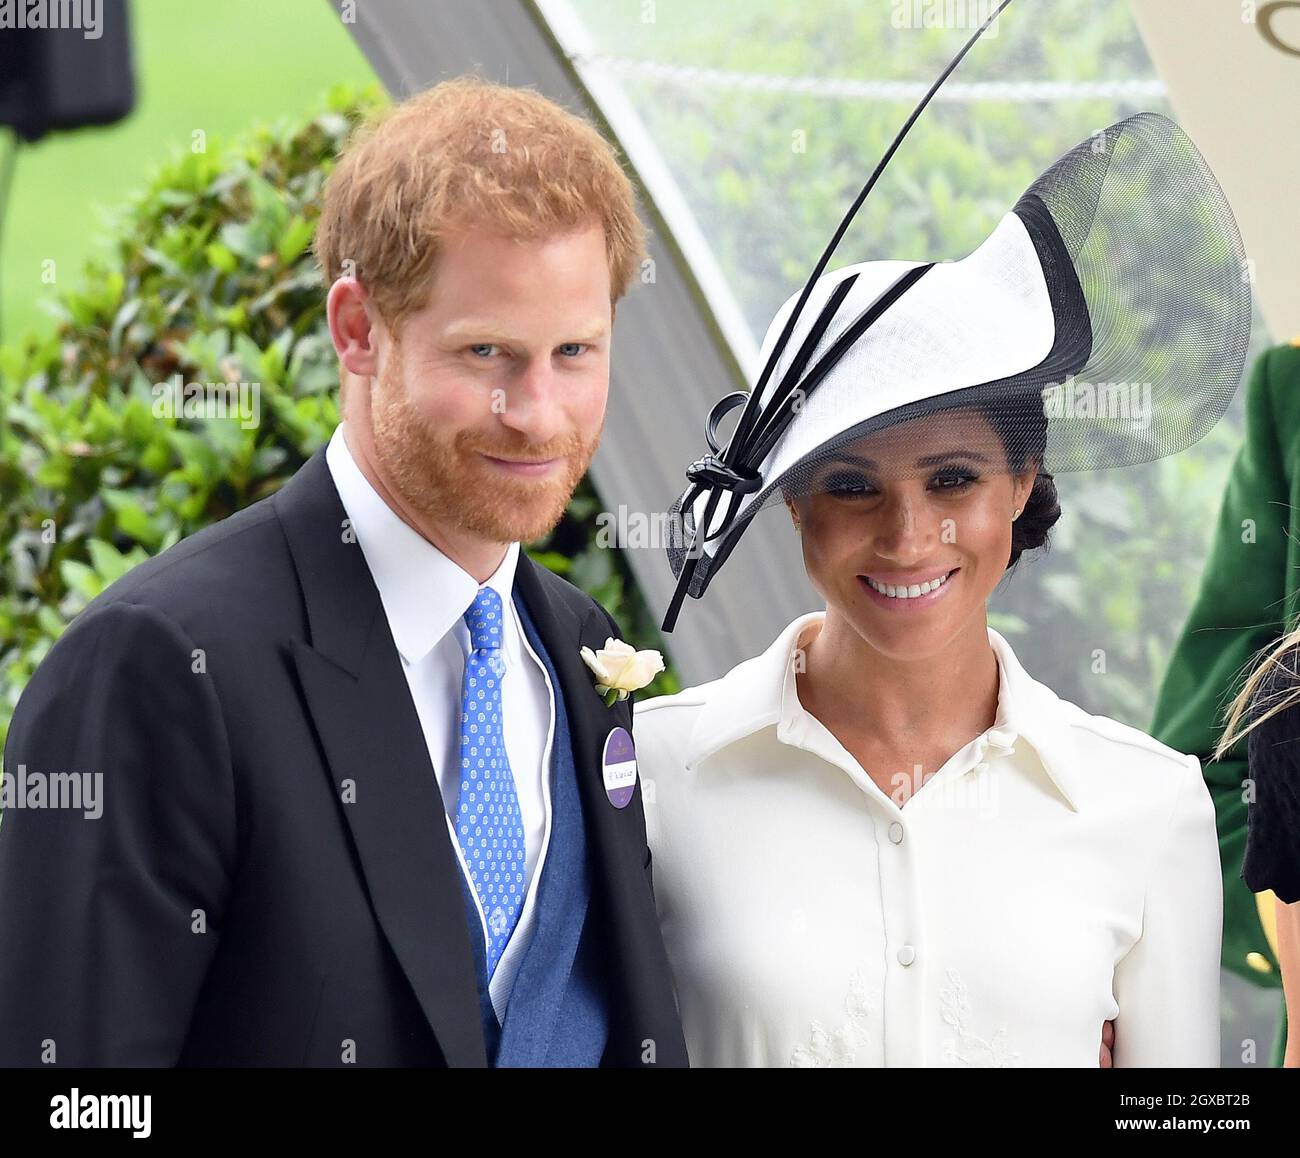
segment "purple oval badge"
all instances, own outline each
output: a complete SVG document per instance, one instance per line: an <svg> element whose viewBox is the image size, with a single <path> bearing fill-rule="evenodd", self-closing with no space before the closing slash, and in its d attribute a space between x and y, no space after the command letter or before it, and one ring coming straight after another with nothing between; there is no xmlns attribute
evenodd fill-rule
<svg viewBox="0 0 1300 1158"><path fill-rule="evenodd" d="M631 735L625 728L617 727L609 732L605 741L602 756L602 771L604 786L610 802L617 808L622 809L628 805L635 789L636 773L635 751Z"/></svg>

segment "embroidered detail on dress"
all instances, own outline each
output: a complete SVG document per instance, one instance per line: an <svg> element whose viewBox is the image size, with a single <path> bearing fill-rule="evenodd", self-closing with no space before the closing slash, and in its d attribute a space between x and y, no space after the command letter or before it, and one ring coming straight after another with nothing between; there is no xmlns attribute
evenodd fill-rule
<svg viewBox="0 0 1300 1158"><path fill-rule="evenodd" d="M867 982L862 969L856 969L850 977L849 990L844 1002L847 1019L832 1031L828 1031L818 1020L811 1023L809 1044L796 1047L791 1053L790 1066L798 1068L828 1068L852 1066L858 1052L868 1041L866 1026L875 1006L869 994Z"/></svg>
<svg viewBox="0 0 1300 1158"><path fill-rule="evenodd" d="M967 1065L988 1068L1017 1068L1021 1066L1020 1054L1010 1049L1006 1039L1007 1029L1004 1023L988 1041L968 1029L970 1009L966 985L954 968L944 971L951 985L940 988L941 1016L944 1022L956 1030L957 1038L948 1037L944 1041L944 1057L950 1062L955 1060Z"/></svg>

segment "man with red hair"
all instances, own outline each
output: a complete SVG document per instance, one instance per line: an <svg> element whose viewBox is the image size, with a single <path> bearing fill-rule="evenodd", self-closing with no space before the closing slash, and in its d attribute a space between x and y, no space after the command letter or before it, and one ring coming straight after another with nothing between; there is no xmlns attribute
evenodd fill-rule
<svg viewBox="0 0 1300 1158"><path fill-rule="evenodd" d="M316 239L340 373L342 423L283 490L145 562L91 603L50 651L15 710L4 765L37 775L82 768L103 773L103 814L95 820L67 810L11 809L0 829L0 1065L554 1066L684 1065L687 1060L654 903L641 797L631 753L631 699L610 697L584 659L621 633L603 607L520 550L556 525L596 449L606 409L613 310L638 269L644 240L630 185L610 147L590 125L534 93L462 78L387 109L356 134L329 177Z"/></svg>

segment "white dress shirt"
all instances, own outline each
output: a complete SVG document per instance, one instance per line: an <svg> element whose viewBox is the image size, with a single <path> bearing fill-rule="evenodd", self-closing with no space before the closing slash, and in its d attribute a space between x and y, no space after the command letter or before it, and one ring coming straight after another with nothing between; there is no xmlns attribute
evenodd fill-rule
<svg viewBox="0 0 1300 1158"><path fill-rule="evenodd" d="M1218 1066L1222 885L1214 809L1197 761L1109 718L1089 715L1028 676L1001 634L987 632L1000 669L996 725L960 749L912 794L882 791L841 743L798 699L793 656L802 631L825 617L818 611L794 620L767 650L709 683L635 704L635 740L654 867L655 892L693 1066L1098 1066L1103 1022L1115 1019L1115 1066Z"/></svg>
<svg viewBox="0 0 1300 1158"><path fill-rule="evenodd" d="M459 798L459 723L463 676L472 641L463 617L482 586L491 586L500 595L503 609L502 649L505 671L501 684L505 745L520 804L526 843L526 898L516 927L490 981L489 992L498 1019L502 1019L513 981L535 925L537 891L550 834L551 807L549 766L554 732L554 691L544 666L527 640L511 597L520 544L511 543L499 568L482 584L396 515L370 484L350 454L340 422L326 449L327 465L375 583L401 660L443 799L448 832L468 885L470 878L453 822ZM489 932L475 893L486 951Z"/></svg>

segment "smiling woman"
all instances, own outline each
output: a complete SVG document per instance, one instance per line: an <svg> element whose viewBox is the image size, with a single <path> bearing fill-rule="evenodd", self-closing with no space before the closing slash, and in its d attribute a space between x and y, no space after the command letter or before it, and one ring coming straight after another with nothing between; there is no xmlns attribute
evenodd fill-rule
<svg viewBox="0 0 1300 1158"><path fill-rule="evenodd" d="M969 509L973 496L1009 485L1016 503L1005 570L1015 566L1024 552L1044 546L1062 513L1053 476L1040 467L1046 443L1046 421L1029 422L997 405L987 404L947 412L941 424L918 418L839 450L813 477L808 493L796 498L795 488L782 488L785 501L793 516L800 506L806 513L825 498L854 503L856 509L880 511L887 494L911 486L923 488L950 536L956 536L956 512ZM887 567L866 576L875 590L894 598L914 598L926 594L925 579L942 582L952 571L927 576L886 574Z"/></svg>
<svg viewBox="0 0 1300 1158"><path fill-rule="evenodd" d="M988 619L988 598L1025 551L1042 546L1061 513L1052 471L1140 462L1183 446L1230 397L1240 371L1250 297L1230 260L1215 264L1206 253L1239 254L1233 219L1190 143L1170 122L1143 113L1072 150L1038 180L977 251L957 263L862 262L817 277L776 314L764 343L766 364L727 445L693 464L677 506L693 533L683 549L668 548L683 593L700 597L756 510L782 500L799 530L804 569L826 606L792 621L766 651L707 683L638 704L636 733L656 875L654 888L694 1065L1017 1066L1216 1066L1219 1061L1219 960L1222 899L1214 810L1197 761L1107 717L1090 715L1030 676ZM1155 381L1152 422L1047 407L1052 388L1092 368L1111 380ZM1130 188L1153 181L1209 208L1200 236L1166 244L1168 223L1136 209ZM1103 240L1115 231L1128 252L1163 255L1130 268L1134 280L1157 277L1142 324L1111 309L1115 270ZM1204 295L1227 312L1188 309ZM1182 323L1195 313L1211 319L1201 331ZM1179 377L1153 373L1163 358ZM1189 361L1206 372L1183 379Z"/></svg>
<svg viewBox="0 0 1300 1158"><path fill-rule="evenodd" d="M787 503L801 535L805 568L816 591L852 621L857 632L882 654L915 656L942 650L962 623L981 610L1010 563L1013 526L1035 483L1035 465L1014 474L996 429L979 410L967 409L894 426L841 448Z"/></svg>
<svg viewBox="0 0 1300 1158"><path fill-rule="evenodd" d="M1051 479L1005 448L995 413L966 407L888 428L842 447L787 505L800 530L805 568L827 607L792 622L767 652L707 684L637 705L636 740L647 796L647 827L656 867L656 894L693 1065L1216 1065L1218 1061L1218 942L1221 899L1213 813L1197 760L1061 700L1022 669L1005 639L987 627L986 600L1021 552L1041 544L1060 513Z"/></svg>

